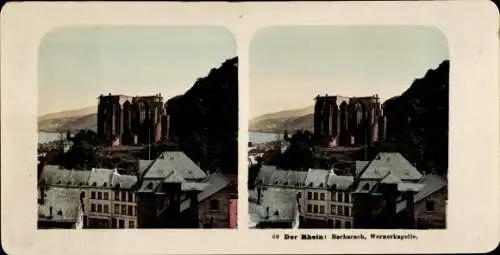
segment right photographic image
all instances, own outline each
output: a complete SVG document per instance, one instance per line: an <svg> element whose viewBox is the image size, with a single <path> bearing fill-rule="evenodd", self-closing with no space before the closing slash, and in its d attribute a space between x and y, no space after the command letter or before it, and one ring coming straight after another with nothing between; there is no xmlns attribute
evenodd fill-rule
<svg viewBox="0 0 500 255"><path fill-rule="evenodd" d="M447 38L438 28L422 26L279 26L263 28L253 36L250 48L248 183L250 228L323 229L446 229L448 185L449 78L450 62Z"/></svg>

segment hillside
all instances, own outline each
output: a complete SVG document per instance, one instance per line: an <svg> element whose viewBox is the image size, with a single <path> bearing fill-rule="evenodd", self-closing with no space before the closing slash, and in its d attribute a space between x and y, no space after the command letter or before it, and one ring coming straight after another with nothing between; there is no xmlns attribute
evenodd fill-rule
<svg viewBox="0 0 500 255"><path fill-rule="evenodd" d="M446 174L448 167L449 92L449 71L450 65L449 61L443 61L438 68L427 72L424 77L417 79L411 84L410 88L401 95L390 99L385 102L385 113L387 117L387 142L397 150L404 154L411 162L416 163L422 171L427 172L435 171L440 174Z"/></svg>
<svg viewBox="0 0 500 255"><path fill-rule="evenodd" d="M178 144L181 149L204 169L211 170L219 170L229 173L237 173L238 148L237 144L238 122L238 58L233 58L224 62L219 68L211 70L208 76L198 79L190 89L184 94L173 98L167 101L167 110L170 115L170 128L172 141Z"/></svg>
<svg viewBox="0 0 500 255"><path fill-rule="evenodd" d="M249 130L257 132L282 132L286 130L288 131L303 130L313 130L313 118L314 106L310 106L305 108L289 110L266 114L256 117L250 120L249 125Z"/></svg>
<svg viewBox="0 0 500 255"><path fill-rule="evenodd" d="M97 127L97 106L90 106L84 108L53 113L46 114L38 117L38 131L47 132L66 132L68 129L73 130L90 129L95 131Z"/></svg>

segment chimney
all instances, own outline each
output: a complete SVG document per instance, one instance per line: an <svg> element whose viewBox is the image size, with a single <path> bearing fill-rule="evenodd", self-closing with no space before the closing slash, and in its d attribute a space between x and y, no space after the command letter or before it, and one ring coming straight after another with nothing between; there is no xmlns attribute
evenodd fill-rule
<svg viewBox="0 0 500 255"><path fill-rule="evenodd" d="M257 185L257 205L260 205L261 201L262 186L259 182Z"/></svg>
<svg viewBox="0 0 500 255"><path fill-rule="evenodd" d="M190 208L189 212L190 222L189 224L191 228L198 228L199 222L199 210L198 195L198 191L196 190L189 190L187 195L190 200Z"/></svg>
<svg viewBox="0 0 500 255"><path fill-rule="evenodd" d="M406 214L408 222L408 226L410 229L414 229L416 228L415 223L415 209L414 194L411 190L406 193L407 201Z"/></svg>

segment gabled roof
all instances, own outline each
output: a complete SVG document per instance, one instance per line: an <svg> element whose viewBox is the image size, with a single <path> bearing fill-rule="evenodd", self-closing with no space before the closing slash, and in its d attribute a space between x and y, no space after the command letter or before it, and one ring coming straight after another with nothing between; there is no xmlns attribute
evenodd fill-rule
<svg viewBox="0 0 500 255"><path fill-rule="evenodd" d="M206 173L197 165L182 152L178 151L168 151L163 153L147 168L145 173L144 178L149 179L166 178L171 175L172 172L175 172L177 176L181 177L186 180L195 179L203 179L207 177Z"/></svg>
<svg viewBox="0 0 500 255"><path fill-rule="evenodd" d="M447 186L447 181L442 177L438 175L434 174L430 174L425 176L419 181L418 185L423 185L423 186L419 192L415 194L414 198L414 202L417 203L428 197L438 191L441 190ZM407 201L405 200L397 204L397 212L399 212L405 209L407 205Z"/></svg>
<svg viewBox="0 0 500 255"><path fill-rule="evenodd" d="M333 172L335 171L331 171L328 177L327 185L330 187L336 186L335 187L336 189L345 190L349 188L353 183L354 181L354 177L352 176L348 176L338 175Z"/></svg>
<svg viewBox="0 0 500 255"><path fill-rule="evenodd" d="M110 169L106 169L98 168L96 169L92 169L89 180L88 181L88 185L91 187L109 188L111 187L114 170Z"/></svg>
<svg viewBox="0 0 500 255"><path fill-rule="evenodd" d="M289 186L303 186L307 177L307 172L303 171L287 171L287 174L285 178L285 182L287 182Z"/></svg>
<svg viewBox="0 0 500 255"><path fill-rule="evenodd" d="M271 183L271 176L274 171L276 171L276 166L264 165L262 165L260 169L257 177L255 182L257 183L261 180L264 185L270 185Z"/></svg>
<svg viewBox="0 0 500 255"><path fill-rule="evenodd" d="M46 191L46 202L42 205L38 205L38 213L39 219L61 220L64 221L77 221L78 214L81 209L80 200L80 194L81 190L77 189L69 188L51 188ZM52 207L52 218L50 218L50 207Z"/></svg>
<svg viewBox="0 0 500 255"><path fill-rule="evenodd" d="M214 195L224 189L230 186L230 181L225 177L218 173L214 173L209 176L205 182L195 184L197 188L203 188L203 190L199 193L197 198L199 203L210 197ZM189 199L182 202L180 206L180 211L182 212L189 208L191 202Z"/></svg>
<svg viewBox="0 0 500 255"><path fill-rule="evenodd" d="M330 173L330 171L329 170L317 169L309 169L305 182L305 186L307 187L320 188L324 187L326 188L328 177Z"/></svg>
<svg viewBox="0 0 500 255"><path fill-rule="evenodd" d="M60 168L58 165L45 165L43 168L41 173L39 179L40 182L45 181L46 184L56 184L57 182L56 178L55 178L57 173Z"/></svg>
<svg viewBox="0 0 500 255"><path fill-rule="evenodd" d="M114 173L112 179L112 187L114 188L127 189L131 189L137 182L137 177L134 175L121 175L117 173Z"/></svg>
<svg viewBox="0 0 500 255"><path fill-rule="evenodd" d="M355 169L356 173L355 171L356 176L358 176L370 162L368 161L355 161Z"/></svg>
<svg viewBox="0 0 500 255"><path fill-rule="evenodd" d="M422 174L407 160L399 153L392 152L388 153L384 152L378 154L369 164L361 174L360 179L381 179L385 177L388 173L392 173L403 181L407 180L412 181L417 181L422 178Z"/></svg>

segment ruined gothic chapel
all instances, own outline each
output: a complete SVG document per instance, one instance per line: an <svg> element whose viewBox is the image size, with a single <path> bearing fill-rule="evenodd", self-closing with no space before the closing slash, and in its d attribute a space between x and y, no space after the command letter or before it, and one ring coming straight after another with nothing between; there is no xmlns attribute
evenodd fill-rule
<svg viewBox="0 0 500 255"><path fill-rule="evenodd" d="M366 145L378 140L385 138L385 133L386 119L383 113L379 99L377 95L365 97L321 96L318 95L315 99L314 122L314 135L317 140L335 146L347 146Z"/></svg>
<svg viewBox="0 0 500 255"><path fill-rule="evenodd" d="M169 117L166 111L166 104L164 105L162 95L158 94L151 96L139 96L133 97L121 95L109 95L105 96L101 95L98 99L97 133L100 141L109 146L118 145L126 145L145 144L157 142L164 138L168 138L169 130Z"/></svg>

